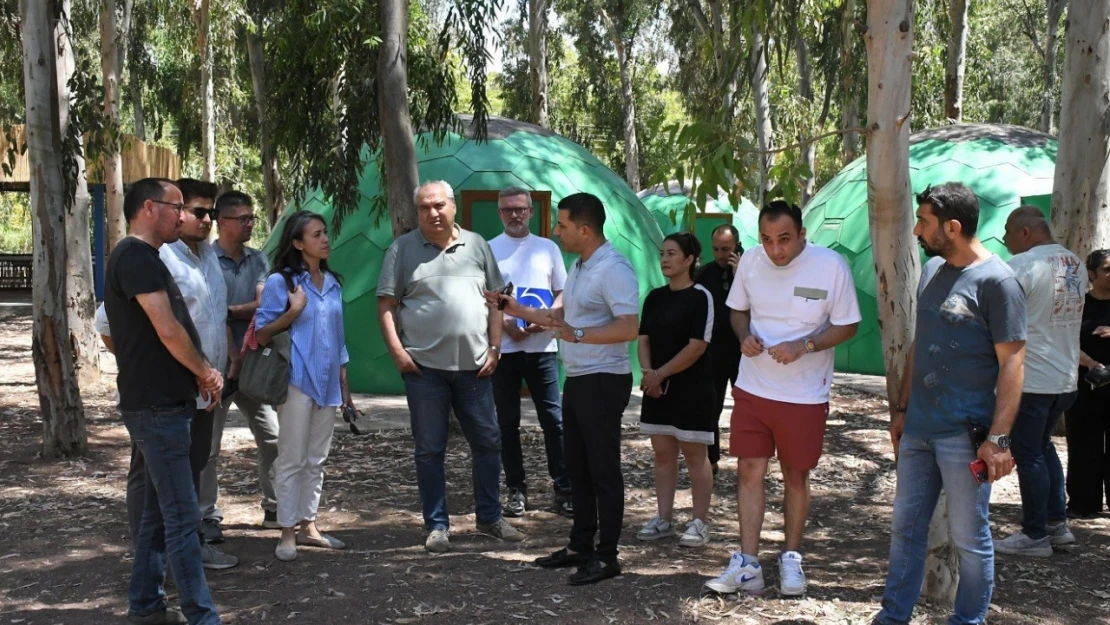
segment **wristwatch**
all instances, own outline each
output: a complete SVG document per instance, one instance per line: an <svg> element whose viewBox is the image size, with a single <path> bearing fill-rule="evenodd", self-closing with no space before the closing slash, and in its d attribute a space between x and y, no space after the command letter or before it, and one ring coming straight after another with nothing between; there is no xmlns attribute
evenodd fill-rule
<svg viewBox="0 0 1110 625"><path fill-rule="evenodd" d="M813 353L817 351L816 345L814 341L810 339L806 339L804 343L806 351L809 353Z"/></svg>
<svg viewBox="0 0 1110 625"><path fill-rule="evenodd" d="M500 356L501 351L501 347L498 345L489 345L489 350L493 351L499 354Z"/></svg>
<svg viewBox="0 0 1110 625"><path fill-rule="evenodd" d="M577 343L581 342L584 337L584 330L580 328L575 328L573 333L574 339L573 343Z"/></svg>
<svg viewBox="0 0 1110 625"><path fill-rule="evenodd" d="M1010 436L1003 434L1001 435L989 435L986 440L994 444L1004 451L1008 450L1010 448L1011 440Z"/></svg>

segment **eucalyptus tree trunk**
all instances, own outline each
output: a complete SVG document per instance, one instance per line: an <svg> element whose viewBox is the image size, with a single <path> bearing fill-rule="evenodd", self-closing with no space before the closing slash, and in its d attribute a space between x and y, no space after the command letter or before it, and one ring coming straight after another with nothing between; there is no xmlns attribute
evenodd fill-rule
<svg viewBox="0 0 1110 625"><path fill-rule="evenodd" d="M216 164L214 84L213 83L213 60L210 19L210 0L195 0L194 15L197 27L197 45L200 58L202 111L201 118L202 142L202 158L203 162L202 179L206 181L215 181Z"/></svg>
<svg viewBox="0 0 1110 625"><path fill-rule="evenodd" d="M1043 83L1042 106L1039 128L1043 132L1052 134L1054 123L1054 94L1056 82L1056 53L1059 24L1062 14L1067 6L1067 0L1047 0L1047 26L1043 52Z"/></svg>
<svg viewBox="0 0 1110 625"><path fill-rule="evenodd" d="M1108 206L1108 186L1110 179L1107 156L1110 148L1110 32L1110 4L1104 0L1072 0L1066 27L1059 144L1053 189L1052 214L1052 227L1058 242L1083 257L1093 250L1110 247L1110 210Z"/></svg>
<svg viewBox="0 0 1110 625"><path fill-rule="evenodd" d="M119 58L117 68L117 76L118 84L123 85L123 73L125 69L129 72L129 97L131 101L133 118L134 134L139 140L145 141L145 117L142 102L141 84L139 75L134 71L133 65L128 65L128 53L131 42L132 33L131 29L134 4L134 0L123 0L123 10L119 33Z"/></svg>
<svg viewBox="0 0 1110 625"><path fill-rule="evenodd" d="M530 73L531 103L531 122L545 128L549 128L549 113L547 63L547 18L548 0L528 0L529 18L529 51Z"/></svg>
<svg viewBox="0 0 1110 625"><path fill-rule="evenodd" d="M284 205L283 187L272 138L269 114L269 105L266 89L265 57L263 38L263 22L261 8L257 2L252 2L250 8L251 18L255 29L247 34L247 42L248 56L257 111L259 120L260 152L264 186L265 190L264 205L269 225L272 229L277 221Z"/></svg>
<svg viewBox="0 0 1110 625"><path fill-rule="evenodd" d="M851 70L855 36L854 22L857 4L855 0L845 0L841 24L841 44L840 59L842 74L841 128L854 128L859 126L859 102L856 90L856 74ZM846 132L841 137L841 162L845 166L857 158L858 133L852 132Z"/></svg>
<svg viewBox="0 0 1110 625"><path fill-rule="evenodd" d="M126 223L123 211L124 192L123 187L121 144L120 138L121 132L119 106L120 47L117 42L118 38L116 23L116 0L101 0L99 22L104 95L104 113L108 135L108 147L101 159L101 175L105 188L107 251L113 249L117 243L126 236Z"/></svg>
<svg viewBox="0 0 1110 625"><path fill-rule="evenodd" d="M626 181L635 193L641 190L640 178L639 155L638 141L635 125L635 107L632 81L630 51L621 39L619 34L615 32L613 37L617 50L621 87L622 99L624 106L623 128L625 141Z"/></svg>
<svg viewBox="0 0 1110 625"><path fill-rule="evenodd" d="M799 79L799 94L807 104L808 108L812 108L814 101L814 94L812 86L812 72L806 42L798 33L795 37L795 49ZM811 173L802 182L800 205L804 207L815 192L816 178L816 144L808 141L807 132L798 138L801 144L801 159Z"/></svg>
<svg viewBox="0 0 1110 625"><path fill-rule="evenodd" d="M388 199L394 236L399 236L417 227L417 216L413 193L419 182L412 125L407 95L407 33L409 6L409 0L380 0L380 15L382 34L377 68L379 116L381 120Z"/></svg>
<svg viewBox="0 0 1110 625"><path fill-rule="evenodd" d="M944 93L945 113L947 118L952 121L958 123L962 121L963 91L965 72L968 10L968 0L948 0L950 31L947 46L947 61L945 75L945 88Z"/></svg>
<svg viewBox="0 0 1110 625"><path fill-rule="evenodd" d="M774 163L774 155L768 152L774 149L774 133L770 110L768 80L769 76L765 40L757 25L753 25L754 30L751 51L754 73L752 77L752 88L755 112L757 142L759 150L760 182L756 202L756 206L762 206L766 192L770 191L773 186L769 173Z"/></svg>

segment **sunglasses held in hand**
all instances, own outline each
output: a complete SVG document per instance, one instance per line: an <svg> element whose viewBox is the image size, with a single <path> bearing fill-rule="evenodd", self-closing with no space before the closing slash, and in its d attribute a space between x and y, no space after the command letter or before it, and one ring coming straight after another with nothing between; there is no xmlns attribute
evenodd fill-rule
<svg viewBox="0 0 1110 625"><path fill-rule="evenodd" d="M511 281L497 292L499 293L497 294L511 298L514 291L514 286ZM500 299L498 302L498 310L503 311L508 303L508 299Z"/></svg>
<svg viewBox="0 0 1110 625"><path fill-rule="evenodd" d="M361 413L357 410L345 404L342 409L343 419L347 423L352 434L359 435L364 435L369 433L367 432L363 432L356 426L355 422Z"/></svg>

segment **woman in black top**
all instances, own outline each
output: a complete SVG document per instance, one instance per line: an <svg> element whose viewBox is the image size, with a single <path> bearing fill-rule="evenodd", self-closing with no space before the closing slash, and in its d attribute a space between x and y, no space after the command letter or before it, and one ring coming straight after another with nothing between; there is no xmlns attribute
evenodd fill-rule
<svg viewBox="0 0 1110 625"><path fill-rule="evenodd" d="M1067 509L1069 517L1088 518L1104 510L1104 496L1110 502L1110 384L1094 389L1083 378L1091 368L1110 366L1110 249L1091 252L1087 260L1091 288L1085 299L1080 341L1081 350L1078 394L1075 404L1067 413L1065 421L1068 451L1068 470L1066 486L1069 499Z"/></svg>
<svg viewBox="0 0 1110 625"><path fill-rule="evenodd" d="M714 426L719 416L713 394L712 359L707 350L714 324L712 295L702 286L694 283L693 277L701 246L691 233L676 233L666 237L661 252L661 269L669 284L651 291L644 302L638 345L639 360L643 367L642 386L644 397L641 414L641 430L650 435L655 455L655 481L659 512L636 536L642 540L655 540L675 535L672 521L673 505L678 475L678 456L680 449L687 463L693 491L693 518L678 543L683 546L700 547L709 541L709 529L706 523L712 487L712 474L706 447L714 442Z"/></svg>

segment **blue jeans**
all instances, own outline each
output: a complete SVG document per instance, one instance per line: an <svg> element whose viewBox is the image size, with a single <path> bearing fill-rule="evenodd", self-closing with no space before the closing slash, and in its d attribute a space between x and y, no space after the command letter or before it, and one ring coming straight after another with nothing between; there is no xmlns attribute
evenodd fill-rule
<svg viewBox="0 0 1110 625"><path fill-rule="evenodd" d="M164 586L167 561L173 573L182 610L191 625L215 625L221 622L206 582L197 535L200 516L190 463L191 426L196 404L191 400L180 404L156 407L139 411L122 411L122 416L133 442L142 454L145 466L144 508L136 543L129 593L129 614L143 616L166 609Z"/></svg>
<svg viewBox="0 0 1110 625"><path fill-rule="evenodd" d="M959 556L959 579L953 615L948 619L948 625L980 624L985 621L993 589L994 553L988 518L991 486L976 482L968 466L976 457L967 434L941 439L921 439L906 435L901 439L897 471L897 489L894 503L889 567L881 610L874 622L884 625L907 624L923 585L930 522L942 489L945 494L951 532Z"/></svg>
<svg viewBox="0 0 1110 625"><path fill-rule="evenodd" d="M501 457L508 487L527 491L523 454L520 438L521 406L521 381L526 382L543 432L549 474L557 493L570 493L570 482L566 472L563 444L563 421L560 401L557 353L533 353L517 352L502 355L492 379L497 416L501 433L502 448Z"/></svg>
<svg viewBox="0 0 1110 625"><path fill-rule="evenodd" d="M490 377L477 377L477 371L446 371L421 366L422 375L407 373L401 375L405 384L415 448L414 458L425 527L429 531L437 528L448 529L450 524L447 510L444 462L448 435L449 411L452 407L471 449L476 521L482 524L492 524L502 518L499 490L501 438L495 410Z"/></svg>
<svg viewBox="0 0 1110 625"><path fill-rule="evenodd" d="M1074 403L1077 391L1063 394L1043 394L1023 393L1016 418L1011 430L1011 451L1016 464L1022 503L1022 531L1027 537L1038 540L1047 536L1046 526L1049 522L1056 523L1066 520L1065 503L1065 478L1062 466L1051 438L1054 427L1063 413Z"/></svg>

